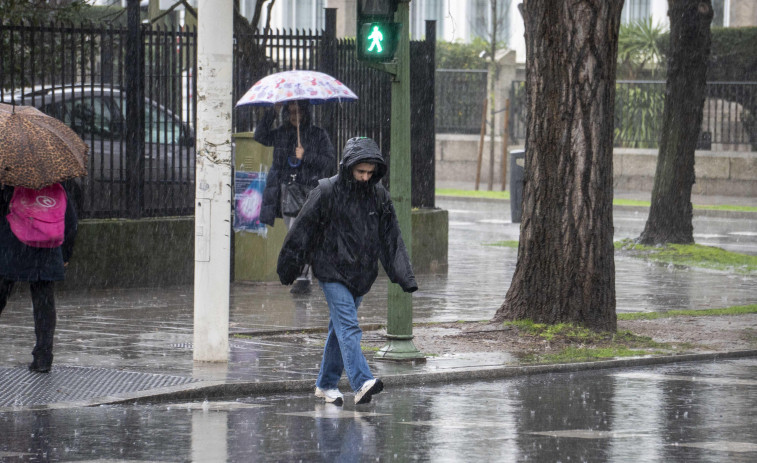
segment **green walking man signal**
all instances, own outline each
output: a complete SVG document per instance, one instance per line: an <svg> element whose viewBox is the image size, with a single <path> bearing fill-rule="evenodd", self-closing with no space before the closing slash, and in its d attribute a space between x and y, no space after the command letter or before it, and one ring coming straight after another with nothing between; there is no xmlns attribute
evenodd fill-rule
<svg viewBox="0 0 757 463"><path fill-rule="evenodd" d="M399 23L387 22L368 22L366 23L358 24L358 31L357 44L358 60L386 62L393 60L396 50L399 37L399 32L401 28Z"/></svg>
<svg viewBox="0 0 757 463"><path fill-rule="evenodd" d="M375 48L375 53L381 53L383 50L381 43L383 40L383 35L379 29L378 25L374 26L371 34L367 37L371 43L367 50L369 52L373 52Z"/></svg>
<svg viewBox="0 0 757 463"><path fill-rule="evenodd" d="M386 62L393 61L399 39L401 24L394 22L394 17L398 4L398 0L357 0L357 54L358 60L379 62Z"/></svg>

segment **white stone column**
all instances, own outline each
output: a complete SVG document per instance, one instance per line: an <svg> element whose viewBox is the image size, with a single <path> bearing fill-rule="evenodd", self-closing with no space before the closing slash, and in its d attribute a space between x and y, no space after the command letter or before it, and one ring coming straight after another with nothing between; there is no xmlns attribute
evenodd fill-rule
<svg viewBox="0 0 757 463"><path fill-rule="evenodd" d="M357 0L326 0L325 7L332 8L337 8L337 25L336 36L339 38L350 37L354 37L356 33L357 5Z"/></svg>
<svg viewBox="0 0 757 463"><path fill-rule="evenodd" d="M195 361L228 362L229 345L228 340L229 315L231 179L232 145L232 107L233 1L198 0L197 61L198 65L197 92L195 237L194 312L194 342L193 357Z"/></svg>

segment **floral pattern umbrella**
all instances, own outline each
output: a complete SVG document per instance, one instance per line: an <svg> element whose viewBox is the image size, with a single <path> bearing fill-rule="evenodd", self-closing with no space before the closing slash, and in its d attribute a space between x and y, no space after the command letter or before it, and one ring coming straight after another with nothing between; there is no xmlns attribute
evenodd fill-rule
<svg viewBox="0 0 757 463"><path fill-rule="evenodd" d="M321 72L304 70L292 70L269 75L261 79L251 87L237 103L236 106L250 105L265 106L270 106L280 103L297 100L307 100L312 104L319 104L334 101L349 101L358 99L357 95L337 79Z"/></svg>

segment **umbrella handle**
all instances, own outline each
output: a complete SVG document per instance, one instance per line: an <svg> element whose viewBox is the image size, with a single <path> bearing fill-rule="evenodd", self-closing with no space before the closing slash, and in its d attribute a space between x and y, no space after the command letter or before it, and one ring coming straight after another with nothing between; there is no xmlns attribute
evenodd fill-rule
<svg viewBox="0 0 757 463"><path fill-rule="evenodd" d="M298 104L294 107L296 107L295 111L297 122L297 127L296 125L297 131L297 146L301 148L302 147L301 143L300 134L300 121L299 106Z"/></svg>

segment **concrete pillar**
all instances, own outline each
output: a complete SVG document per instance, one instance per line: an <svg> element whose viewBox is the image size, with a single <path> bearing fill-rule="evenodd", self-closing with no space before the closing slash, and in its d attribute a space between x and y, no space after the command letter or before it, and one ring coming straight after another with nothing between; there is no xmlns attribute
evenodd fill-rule
<svg viewBox="0 0 757 463"><path fill-rule="evenodd" d="M504 122L506 101L510 96L512 81L518 78L518 67L523 68L523 64L516 63L516 50L503 49L498 51L495 57L499 71L494 87L496 98L496 105L493 126L491 112L487 110L487 136L488 144L485 148L483 155L482 165L490 167L482 169L482 179L486 179L489 190L493 188L493 184L501 184L503 155L503 148L502 144L504 132ZM489 78L493 78L490 73ZM513 139L508 142L513 143ZM494 130L490 131L491 126Z"/></svg>
<svg viewBox="0 0 757 463"><path fill-rule="evenodd" d="M504 128L503 124L504 112L499 110L504 109L506 99L509 98L512 81L516 79L516 72L518 66L516 62L516 52L513 50L499 50L496 57L500 71L497 80L495 83L495 87L497 110L495 117L494 128L495 126L494 135L501 136Z"/></svg>
<svg viewBox="0 0 757 463"><path fill-rule="evenodd" d="M233 2L224 1L200 0L198 6L198 47L196 165L194 313L194 361L228 361L229 292L230 276L230 242L232 131L232 38Z"/></svg>
<svg viewBox="0 0 757 463"><path fill-rule="evenodd" d="M357 0L327 0L325 7L338 9L338 13L337 13L339 20L336 27L336 37L340 38L349 37L356 37Z"/></svg>
<svg viewBox="0 0 757 463"><path fill-rule="evenodd" d="M748 27L757 25L757 2L730 1L729 13L729 27Z"/></svg>

